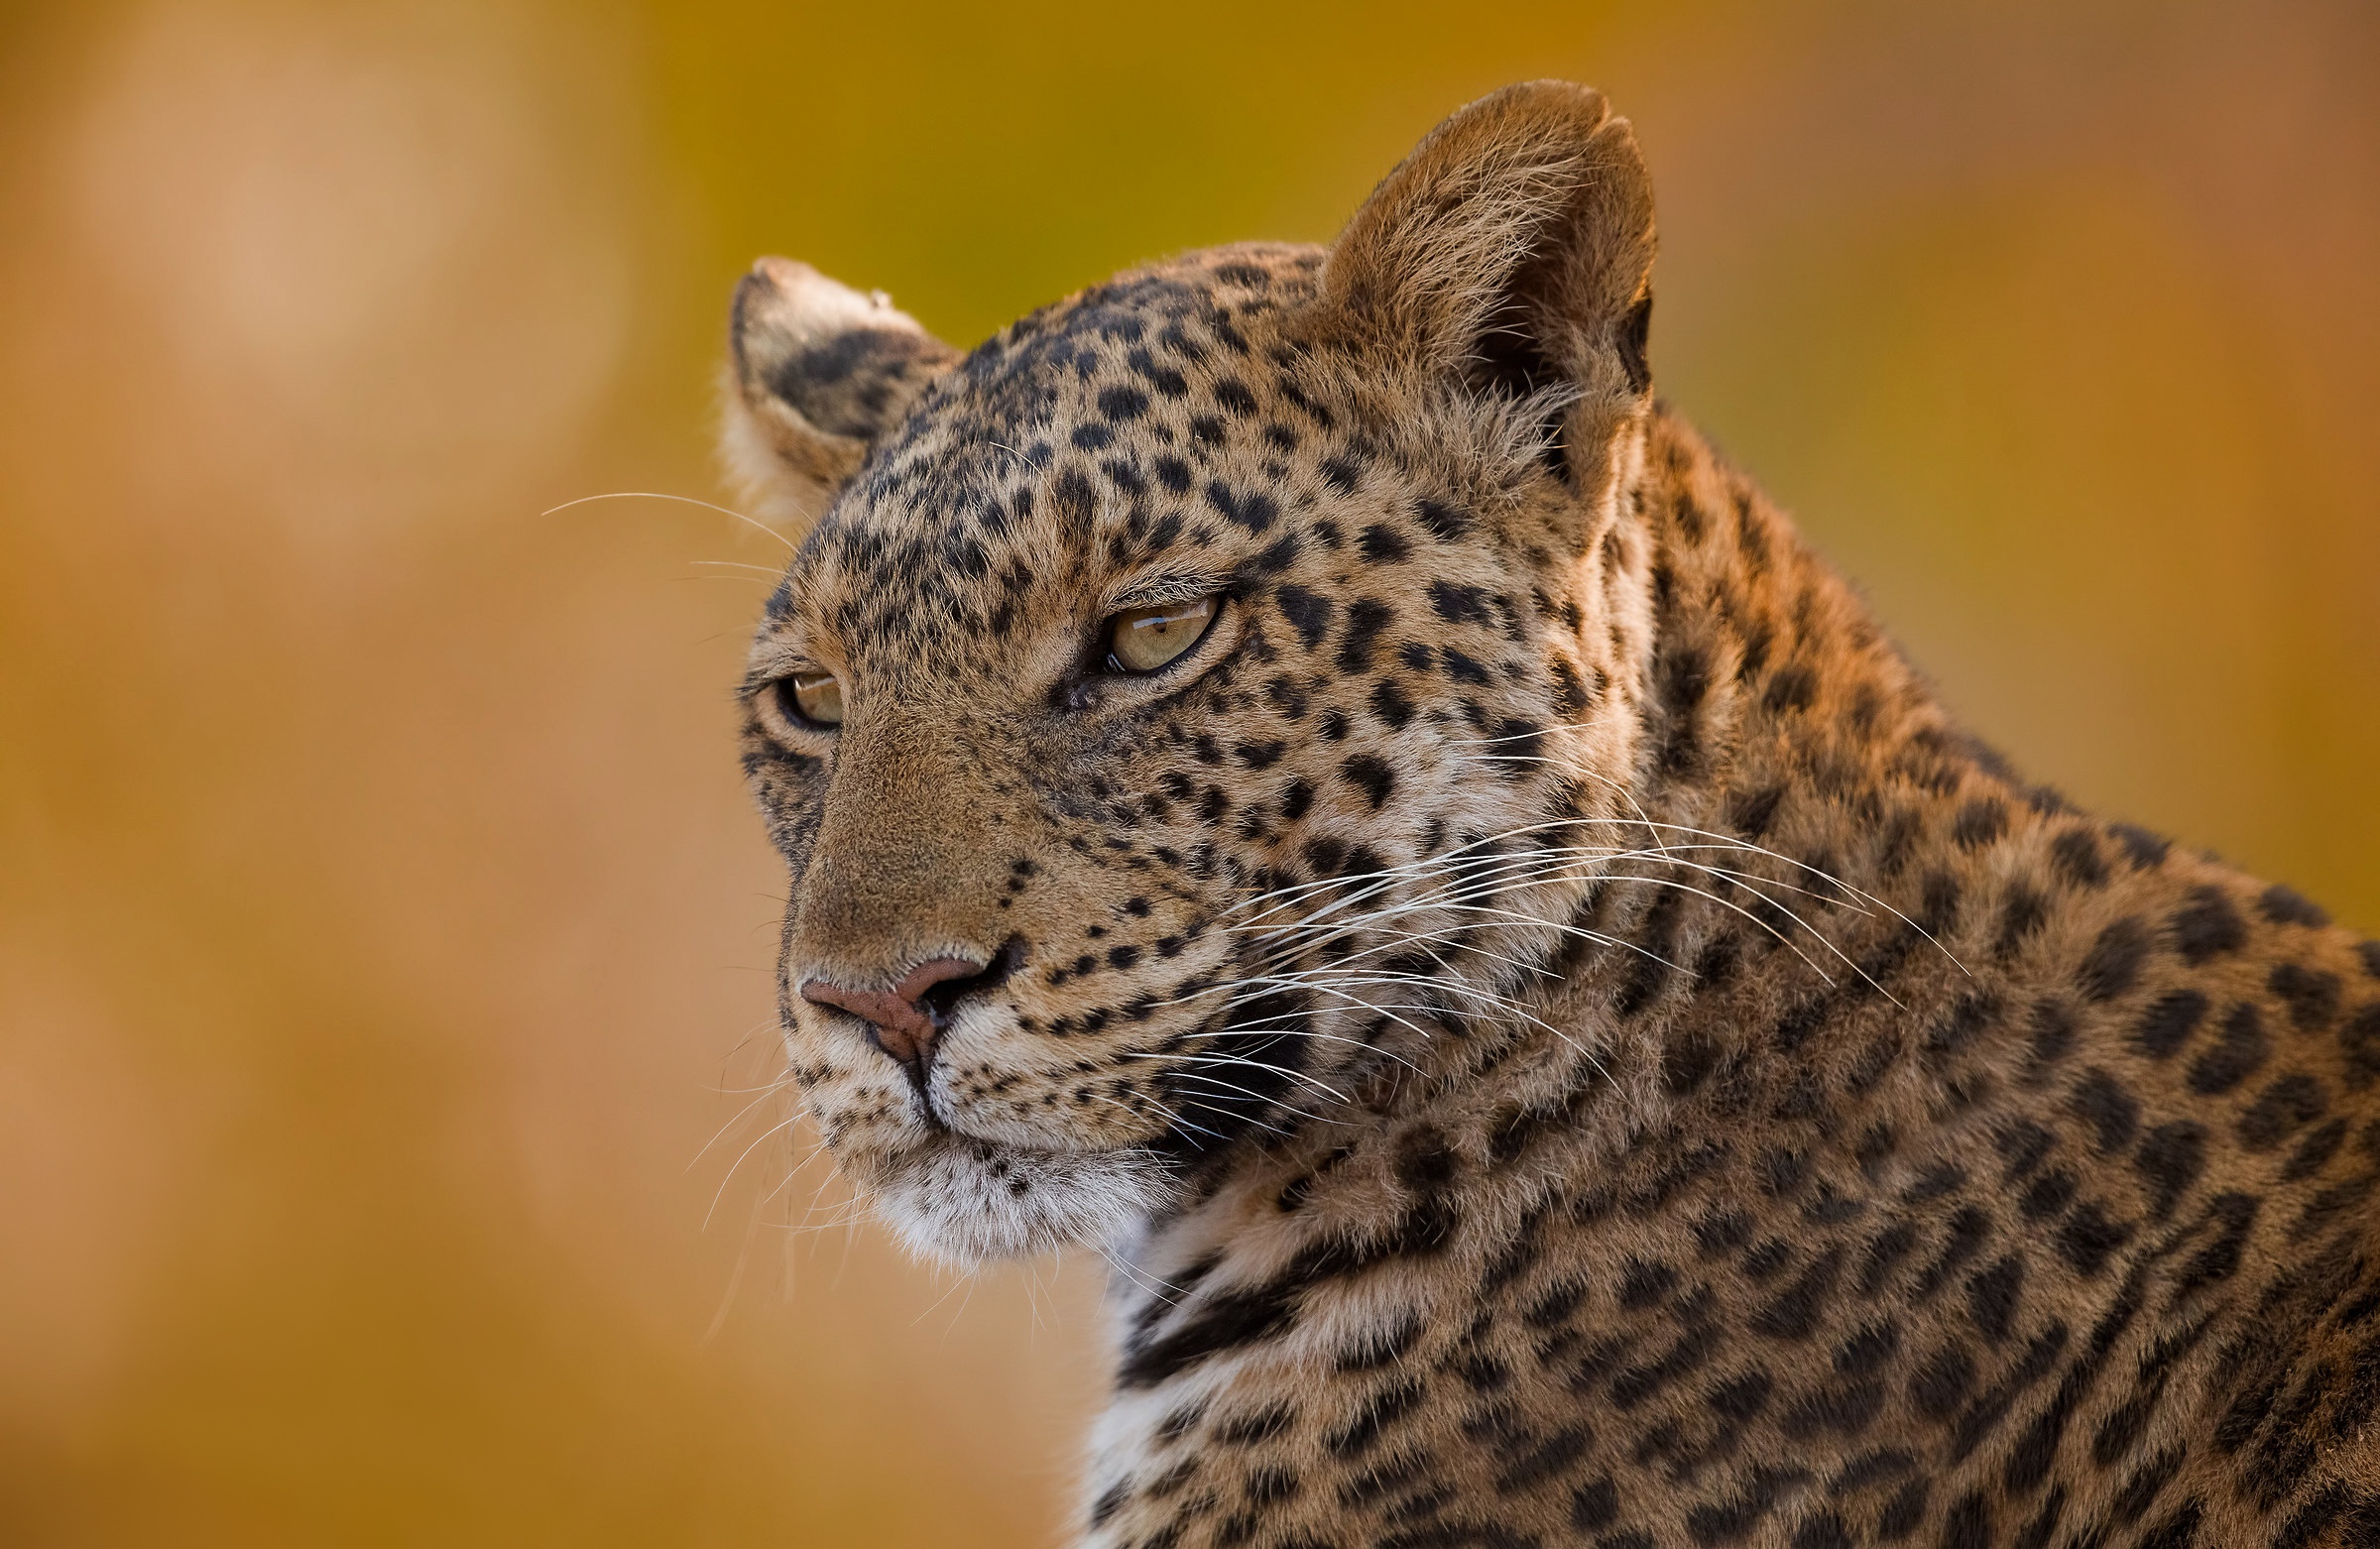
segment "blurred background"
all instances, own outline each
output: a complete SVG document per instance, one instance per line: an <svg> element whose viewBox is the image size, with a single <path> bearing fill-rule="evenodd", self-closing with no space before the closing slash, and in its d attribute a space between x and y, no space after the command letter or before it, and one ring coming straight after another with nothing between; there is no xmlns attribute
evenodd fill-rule
<svg viewBox="0 0 2380 1549"><path fill-rule="evenodd" d="M1597 82L1635 120L1663 200L1655 368L1665 390L1801 517L1973 724L2042 779L2300 887L2366 931L2380 928L2380 19L2366 0L1725 4L1015 5L79 0L0 6L0 1533L6 1545L1051 1545L1062 1531L1079 1429L1097 1398L1098 1275L1055 1261L955 1279L908 1265L863 1225L771 1094L770 964L780 880L734 771L730 683L778 547L713 510L622 491L714 500L711 386L728 289L756 253L791 253L898 302L958 343L1135 260L1238 237L1324 239L1416 137L1456 104L1517 77Z"/></svg>

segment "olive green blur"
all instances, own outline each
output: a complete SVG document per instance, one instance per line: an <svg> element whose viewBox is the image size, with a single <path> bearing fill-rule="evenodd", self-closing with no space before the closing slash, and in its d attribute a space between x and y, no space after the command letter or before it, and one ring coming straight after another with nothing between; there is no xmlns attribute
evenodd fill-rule
<svg viewBox="0 0 2380 1549"><path fill-rule="evenodd" d="M2296 886L2365 931L2380 930L2380 12L2363 0L1348 6L629 3L16 3L0 12L0 1543L14 1545L1055 1545L1065 1530L1080 1428L1098 1399L1097 1259L936 1276L861 1224L773 1082L771 966L782 881L737 780L729 689L780 544L691 500L722 501L708 452L725 298L754 255L781 251L896 301L958 344L1136 259L1240 237L1324 239L1413 140L1453 106L1513 78L1560 74L1601 85L1635 123L1663 201L1653 357L1659 386L1795 512L1970 722L2039 779Z"/></svg>

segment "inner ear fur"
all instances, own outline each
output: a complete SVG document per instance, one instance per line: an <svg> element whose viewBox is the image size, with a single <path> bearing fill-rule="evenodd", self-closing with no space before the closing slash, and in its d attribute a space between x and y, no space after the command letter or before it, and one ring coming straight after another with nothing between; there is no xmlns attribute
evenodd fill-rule
<svg viewBox="0 0 2380 1549"><path fill-rule="evenodd" d="M900 423L929 386L958 360L960 353L927 332L881 292L861 294L798 262L774 257L761 259L737 287L732 308L722 455L730 474L763 519L799 528L814 520L864 463L873 444Z"/></svg>
<svg viewBox="0 0 2380 1549"><path fill-rule="evenodd" d="M1650 181L1627 120L1612 116L1600 92L1565 81L1536 81L1510 86L1462 108L1439 125L1379 184L1332 247L1323 269L1323 296L1353 327L1424 379L1451 380L1477 391L1524 398L1546 392L1561 421L1548 452L1571 478L1590 479L1621 424L1641 412L1651 387L1646 354L1655 231Z"/></svg>

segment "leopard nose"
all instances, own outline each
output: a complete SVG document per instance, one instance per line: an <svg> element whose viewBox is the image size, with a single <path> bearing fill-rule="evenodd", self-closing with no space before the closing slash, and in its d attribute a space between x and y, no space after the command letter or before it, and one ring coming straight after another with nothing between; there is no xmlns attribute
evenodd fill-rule
<svg viewBox="0 0 2380 1549"><path fill-rule="evenodd" d="M873 1039L883 1051L920 1076L930 1059L942 1021L957 999L975 989L987 988L1005 978L1006 951L991 964L955 957L938 958L915 965L892 991L855 990L817 977L803 981L798 990L804 1000L846 1011L869 1023Z"/></svg>

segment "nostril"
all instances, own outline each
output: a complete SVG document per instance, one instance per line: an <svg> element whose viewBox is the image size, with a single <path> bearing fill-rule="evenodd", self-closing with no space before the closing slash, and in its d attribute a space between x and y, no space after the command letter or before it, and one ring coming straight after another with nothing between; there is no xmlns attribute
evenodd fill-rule
<svg viewBox="0 0 2380 1549"><path fill-rule="evenodd" d="M817 977L803 980L797 990L802 999L849 1013L870 1024L874 1041L887 1054L909 1069L913 1079L921 1080L943 1025L965 996L997 990L1021 965L1026 951L1020 937L1012 937L986 964L970 958L939 958L917 965L891 991L854 990Z"/></svg>
<svg viewBox="0 0 2380 1549"><path fill-rule="evenodd" d="M918 993L913 1000L938 1026L954 1013L960 1001L972 995L988 994L998 990L1021 965L1024 955L1024 944L1020 936L1012 936L980 970L966 976L942 979Z"/></svg>

